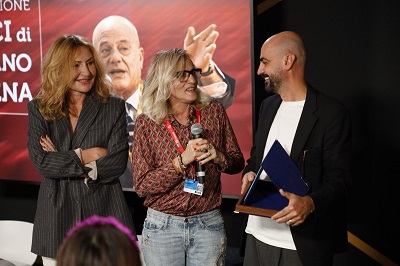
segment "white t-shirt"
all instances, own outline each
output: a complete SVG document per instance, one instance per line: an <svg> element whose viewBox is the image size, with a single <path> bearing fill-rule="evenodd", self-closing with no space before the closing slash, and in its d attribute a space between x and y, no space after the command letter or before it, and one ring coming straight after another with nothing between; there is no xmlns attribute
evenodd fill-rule
<svg viewBox="0 0 400 266"><path fill-rule="evenodd" d="M288 102L283 101L278 110L270 129L266 143L264 153L264 158L275 140L279 141L288 154L290 154L294 138L298 125L302 111L304 106L305 100L300 101ZM245 232L250 234L260 241L268 244L274 246L287 249L296 250L289 226L284 223L279 224L268 217L264 217L249 215L248 221ZM260 176L260 180L270 180L264 170Z"/></svg>

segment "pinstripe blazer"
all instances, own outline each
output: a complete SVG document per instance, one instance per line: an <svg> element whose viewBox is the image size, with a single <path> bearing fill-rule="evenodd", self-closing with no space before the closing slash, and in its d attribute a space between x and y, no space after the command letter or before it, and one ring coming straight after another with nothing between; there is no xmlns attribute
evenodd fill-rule
<svg viewBox="0 0 400 266"><path fill-rule="evenodd" d="M125 171L128 153L128 138L126 127L125 102L121 99L114 97L110 97L107 103L100 103L93 96L88 95L78 120L75 132L71 134L68 117L53 122L45 121L38 109L37 100L28 103L29 120L28 141L29 156L34 166L43 177L40 187L34 224L32 244L32 252L42 256L55 258L58 247L62 242L67 231L73 227L77 222L95 214L103 216L114 216L134 231L132 217L127 205L118 177ZM84 167L74 150L78 148L87 149L93 147L102 147L108 149L108 154L96 161L98 173L98 179L85 185L81 176L92 169ZM59 152L47 152L43 151L39 142L41 136L48 134Z"/></svg>

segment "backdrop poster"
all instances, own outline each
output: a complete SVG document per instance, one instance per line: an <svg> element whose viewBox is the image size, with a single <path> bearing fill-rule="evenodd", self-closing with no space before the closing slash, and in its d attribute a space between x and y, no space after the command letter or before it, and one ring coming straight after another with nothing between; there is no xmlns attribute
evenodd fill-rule
<svg viewBox="0 0 400 266"><path fill-rule="evenodd" d="M62 34L71 33L79 34L91 40L94 27L101 20L110 15L118 15L126 17L135 25L138 31L141 45L144 49L144 67L141 78L145 79L148 66L154 53L162 49L183 48L184 38L189 26L194 26L197 33L211 24L216 24L219 34L216 51L213 58L219 68L236 80L233 104L227 110L228 114L245 157L248 159L252 142L252 107L251 61L250 0L200 0L196 1L178 0L169 1L157 0L118 0L112 1L96 0L0 0L0 180L10 180L40 182L41 177L34 168L28 156L27 145L27 103L36 95L40 79L41 60L54 39ZM240 195L241 174L233 175L222 175L223 195Z"/></svg>

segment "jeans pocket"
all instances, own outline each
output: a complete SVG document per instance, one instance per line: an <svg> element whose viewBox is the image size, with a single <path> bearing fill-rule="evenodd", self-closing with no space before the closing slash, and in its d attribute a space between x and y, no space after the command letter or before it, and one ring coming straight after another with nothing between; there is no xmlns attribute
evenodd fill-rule
<svg viewBox="0 0 400 266"><path fill-rule="evenodd" d="M148 231L151 232L157 232L163 229L164 227L164 222L161 220L154 219L153 217L146 217L145 221L144 222L143 228Z"/></svg>
<svg viewBox="0 0 400 266"><path fill-rule="evenodd" d="M221 214L218 212L213 215L209 215L201 216L200 219L199 219L202 226L204 228L210 231L219 231L224 229L224 222Z"/></svg>

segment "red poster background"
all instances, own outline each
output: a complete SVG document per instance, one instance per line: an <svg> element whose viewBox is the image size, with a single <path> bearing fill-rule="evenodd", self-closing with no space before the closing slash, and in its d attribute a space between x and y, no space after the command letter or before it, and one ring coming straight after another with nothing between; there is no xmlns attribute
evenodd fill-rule
<svg viewBox="0 0 400 266"><path fill-rule="evenodd" d="M184 0L165 1L161 0L99 0L63 0L59 1L45 0L27 1L29 10L8 11L11 7L4 1L0 14L0 179L40 182L41 178L31 164L26 147L27 141L27 112L26 105L29 100L29 92L34 98L40 79L40 69L41 59L54 39L62 34L69 33L79 34L91 40L92 32L96 24L105 17L111 15L121 15L131 20L138 30L141 45L144 49L145 59L141 78L145 79L148 66L154 53L162 49L183 47L183 42L188 26L195 26L197 33L213 23L217 25L217 29L220 33L213 59L222 70L236 80L234 101L227 111L245 157L248 158L252 142L252 108L251 59L250 0L200 0L196 1ZM241 178L239 174L234 176L222 175L223 195L239 195ZM4 61L12 59L13 53L20 66L13 71ZM31 41L17 40L17 33L23 29L25 38L29 36ZM12 38L12 42L6 41L7 33ZM32 66L26 71L29 63L27 57L31 60ZM11 25L6 25L7 21L11 21Z"/></svg>

